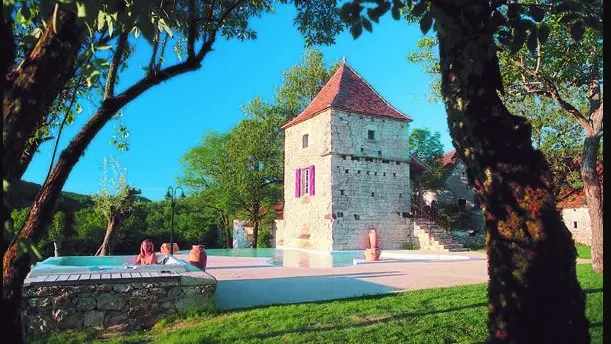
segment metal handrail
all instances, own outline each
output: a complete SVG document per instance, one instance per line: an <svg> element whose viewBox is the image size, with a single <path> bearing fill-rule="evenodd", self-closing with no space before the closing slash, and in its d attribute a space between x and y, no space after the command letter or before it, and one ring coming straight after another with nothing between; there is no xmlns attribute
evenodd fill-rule
<svg viewBox="0 0 611 344"><path fill-rule="evenodd" d="M439 226L447 232L450 230L450 225L440 217L440 214L436 207L432 206L425 205L419 202L420 203L412 203L412 217L417 218L425 218Z"/></svg>

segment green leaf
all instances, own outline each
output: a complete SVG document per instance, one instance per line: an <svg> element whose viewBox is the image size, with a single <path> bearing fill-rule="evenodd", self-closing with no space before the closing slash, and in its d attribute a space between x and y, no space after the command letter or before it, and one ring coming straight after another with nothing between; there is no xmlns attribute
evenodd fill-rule
<svg viewBox="0 0 611 344"><path fill-rule="evenodd" d="M355 39L359 37L362 33L362 25L360 22L352 25L350 30L352 35Z"/></svg>
<svg viewBox="0 0 611 344"><path fill-rule="evenodd" d="M526 35L525 28L523 27L516 27L514 34L513 41L511 42L510 49L512 53L515 53L521 49L524 44L524 42L526 39Z"/></svg>
<svg viewBox="0 0 611 344"><path fill-rule="evenodd" d="M393 19L398 20L400 19L400 8L398 7L392 7L391 12Z"/></svg>
<svg viewBox="0 0 611 344"><path fill-rule="evenodd" d="M370 21L366 18L362 18L361 21L363 26L367 31L372 32L372 25Z"/></svg>
<svg viewBox="0 0 611 344"><path fill-rule="evenodd" d="M536 6L531 6L530 5L528 14L533 20L537 22L541 22L544 19L546 12L542 7Z"/></svg>
<svg viewBox="0 0 611 344"><path fill-rule="evenodd" d="M97 23L97 29L100 33L104 27L105 21L105 13L102 11L101 10L98 14Z"/></svg>
<svg viewBox="0 0 611 344"><path fill-rule="evenodd" d="M420 0L412 9L412 13L411 13L414 17L418 17L422 15L427 8L427 4L425 0Z"/></svg>
<svg viewBox="0 0 611 344"><path fill-rule="evenodd" d="M536 54L538 42L538 33L535 26L535 28L531 30L527 40L527 47L530 52L534 54Z"/></svg>
<svg viewBox="0 0 611 344"><path fill-rule="evenodd" d="M347 2L341 7L340 12L340 16L342 19L343 20L347 22L350 22L351 17L353 10L353 5L351 2Z"/></svg>
<svg viewBox="0 0 611 344"><path fill-rule="evenodd" d="M585 29L582 21L577 21L571 28L570 30L571 36L575 41L580 41L583 36Z"/></svg>
<svg viewBox="0 0 611 344"><path fill-rule="evenodd" d="M109 36L112 37L113 29L113 21L111 20L107 20L108 26L108 28Z"/></svg>
<svg viewBox="0 0 611 344"><path fill-rule="evenodd" d="M544 45L549 36L550 30L549 26L545 25L546 24L541 24L538 30L538 37L540 44Z"/></svg>
<svg viewBox="0 0 611 344"><path fill-rule="evenodd" d="M433 21L431 12L429 9L423 16L420 21L420 28L423 34L426 34L430 29Z"/></svg>

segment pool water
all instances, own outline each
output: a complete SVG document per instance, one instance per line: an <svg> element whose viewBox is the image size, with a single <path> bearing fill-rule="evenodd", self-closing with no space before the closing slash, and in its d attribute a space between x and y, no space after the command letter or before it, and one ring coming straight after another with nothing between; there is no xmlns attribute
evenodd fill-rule
<svg viewBox="0 0 611 344"><path fill-rule="evenodd" d="M323 268L353 266L353 259L359 259L364 258L364 251L344 251L328 252L304 250L265 248L259 248L255 249L249 248L239 248L235 249L206 249L207 255L212 256L237 257L268 258L268 262L277 266L315 268ZM176 252L182 254L189 254L188 250Z"/></svg>
<svg viewBox="0 0 611 344"><path fill-rule="evenodd" d="M59 257L55 259L48 259L43 263L47 265L64 266L122 266L127 263L127 259L121 256L68 256L64 257Z"/></svg>

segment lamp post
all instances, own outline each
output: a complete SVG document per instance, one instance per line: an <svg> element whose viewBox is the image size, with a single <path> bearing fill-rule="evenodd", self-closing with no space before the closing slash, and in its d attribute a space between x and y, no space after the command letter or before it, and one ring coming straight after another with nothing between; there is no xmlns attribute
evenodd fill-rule
<svg viewBox="0 0 611 344"><path fill-rule="evenodd" d="M173 221L175 208L176 194L179 188L181 192L180 198L185 198L184 191L180 186L176 187L169 186L167 192L164 199L172 201L171 202L171 226L170 249L170 255L173 255L174 248L173 243L174 245L173 235L174 229L174 225Z"/></svg>

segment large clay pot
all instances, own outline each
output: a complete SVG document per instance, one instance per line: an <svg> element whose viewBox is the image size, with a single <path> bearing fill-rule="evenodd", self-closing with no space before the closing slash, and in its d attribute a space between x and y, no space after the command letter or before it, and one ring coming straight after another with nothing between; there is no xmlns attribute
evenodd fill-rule
<svg viewBox="0 0 611 344"><path fill-rule="evenodd" d="M160 253L163 254L170 254L170 244L168 243L163 243L160 248ZM179 252L179 246L176 244L178 243L173 243L173 247L174 247L173 253L176 254L178 250Z"/></svg>
<svg viewBox="0 0 611 344"><path fill-rule="evenodd" d="M370 229L368 234L370 243L370 248L365 249L365 256L366 260L370 261L374 261L379 259L381 252L382 251L378 248L378 244L377 231L374 229Z"/></svg>
<svg viewBox="0 0 611 344"><path fill-rule="evenodd" d="M204 245L193 245L191 250L189 254L189 263L205 271L205 270L207 263L207 254L205 250Z"/></svg>
<svg viewBox="0 0 611 344"><path fill-rule="evenodd" d="M377 233L375 229L371 229L370 228L369 233L370 248L374 249L378 248L377 235Z"/></svg>
<svg viewBox="0 0 611 344"><path fill-rule="evenodd" d="M373 249L368 248L368 249L365 250L365 256L366 260L370 261L374 261L379 260L380 254L381 254L381 250L377 248Z"/></svg>

